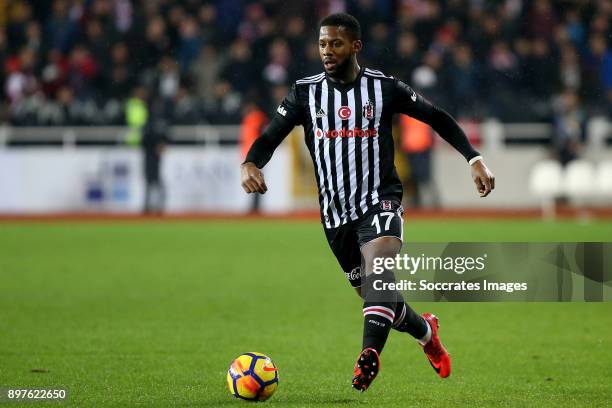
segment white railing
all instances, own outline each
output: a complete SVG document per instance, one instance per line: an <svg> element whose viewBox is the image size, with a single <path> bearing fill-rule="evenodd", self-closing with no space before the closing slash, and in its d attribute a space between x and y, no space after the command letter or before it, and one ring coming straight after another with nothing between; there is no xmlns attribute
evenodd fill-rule
<svg viewBox="0 0 612 408"><path fill-rule="evenodd" d="M51 127L20 127L0 126L0 148L12 143L49 143L60 144L66 147L74 146L78 143L113 143L120 144L124 143L129 128L122 126L101 126ZM490 150L502 148L508 143L516 141L549 139L554 131L551 124L543 123L504 123L494 120L489 120L468 126L479 126L483 147ZM203 125L171 127L169 137L171 141L182 143L206 144L237 143L239 135L239 125L225 125L219 126ZM604 118L592 118L587 125L587 148L600 149L606 147L606 142L612 135L612 123Z"/></svg>
<svg viewBox="0 0 612 408"><path fill-rule="evenodd" d="M125 142L129 128L122 126L87 126L65 127L18 127L0 126L0 148L10 143L49 143L60 144L65 147L74 146L78 143L114 143L121 144ZM198 125L200 126L171 126L169 137L171 141L201 144L215 144L236 142L238 140L240 127L236 125L218 126Z"/></svg>
<svg viewBox="0 0 612 408"><path fill-rule="evenodd" d="M554 131L553 126L547 123L502 123L496 120L488 120L480 123L480 128L483 144L486 148L495 149L503 146L507 142L522 140L537 140L551 137ZM606 141L612 137L612 123L603 117L594 117L588 121L586 128L586 147L593 150L606 148Z"/></svg>

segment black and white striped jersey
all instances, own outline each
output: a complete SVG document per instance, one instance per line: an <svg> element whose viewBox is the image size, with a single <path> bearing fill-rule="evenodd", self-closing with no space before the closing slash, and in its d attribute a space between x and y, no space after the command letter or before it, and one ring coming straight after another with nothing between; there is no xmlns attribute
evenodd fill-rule
<svg viewBox="0 0 612 408"><path fill-rule="evenodd" d="M392 136L392 116L396 113L406 114L428 123L463 154L467 160L478 155L454 120L445 112L433 106L404 83L377 70L362 68L354 82L343 84L332 80L324 73L298 80L292 87L289 94L279 106L269 126L257 140L245 159L261 168L268 162L274 150L295 125L303 125L305 133L305 141L313 161L318 188L322 222L326 228L335 228L362 216L384 199L389 198L402 199L402 186L394 166L394 142Z"/></svg>

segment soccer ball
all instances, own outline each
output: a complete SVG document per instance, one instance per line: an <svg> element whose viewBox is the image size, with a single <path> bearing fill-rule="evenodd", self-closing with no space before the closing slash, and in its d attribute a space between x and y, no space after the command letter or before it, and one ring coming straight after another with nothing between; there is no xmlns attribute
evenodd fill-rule
<svg viewBox="0 0 612 408"><path fill-rule="evenodd" d="M253 401L264 401L271 397L278 387L278 369L269 357L261 353L255 352L251 352L240 355L232 362L227 373L227 380L229 391L237 398Z"/></svg>

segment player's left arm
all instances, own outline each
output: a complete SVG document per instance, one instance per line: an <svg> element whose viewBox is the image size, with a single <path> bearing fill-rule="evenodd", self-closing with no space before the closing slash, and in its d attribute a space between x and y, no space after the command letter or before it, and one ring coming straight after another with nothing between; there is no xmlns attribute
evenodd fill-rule
<svg viewBox="0 0 612 408"><path fill-rule="evenodd" d="M464 132L452 116L442 109L434 105L418 94L403 82L396 80L394 86L394 98L393 105L395 108L396 112L408 115L429 125L445 140L465 157L470 165L472 178L478 192L481 197L486 197L495 187L495 178L492 172L488 168L479 152L474 149Z"/></svg>

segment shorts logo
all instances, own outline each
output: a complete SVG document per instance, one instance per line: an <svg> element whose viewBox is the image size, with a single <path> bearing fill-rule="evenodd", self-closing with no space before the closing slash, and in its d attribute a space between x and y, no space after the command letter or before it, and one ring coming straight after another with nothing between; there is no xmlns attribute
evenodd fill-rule
<svg viewBox="0 0 612 408"><path fill-rule="evenodd" d="M363 117L367 120L372 120L374 117L374 107L371 101L369 99L368 102L366 104L363 108Z"/></svg>
<svg viewBox="0 0 612 408"><path fill-rule="evenodd" d="M343 106L338 109L338 115L342 120L346 120L350 118L352 114L351 108L347 106Z"/></svg>
<svg viewBox="0 0 612 408"><path fill-rule="evenodd" d="M345 272L345 274L347 278L349 281L353 281L357 280L362 276L360 267L357 267L355 268L349 272Z"/></svg>
<svg viewBox="0 0 612 408"><path fill-rule="evenodd" d="M384 210L388 211L392 210L392 202L388 200L382 200L381 203L381 208Z"/></svg>

